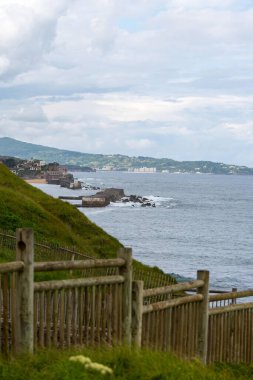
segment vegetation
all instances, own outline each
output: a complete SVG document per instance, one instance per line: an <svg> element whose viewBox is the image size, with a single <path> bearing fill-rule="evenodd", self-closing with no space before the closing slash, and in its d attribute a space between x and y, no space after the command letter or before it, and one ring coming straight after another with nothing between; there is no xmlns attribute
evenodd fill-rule
<svg viewBox="0 0 253 380"><path fill-rule="evenodd" d="M19 227L30 227L34 229L36 237L45 239L46 241L64 246L75 246L78 250L91 256L108 257L116 256L116 252L121 245L117 240L106 233L87 218L72 205L49 196L28 184L10 172L4 165L0 164L0 228L13 231Z"/></svg>
<svg viewBox="0 0 253 380"><path fill-rule="evenodd" d="M21 380L37 380L45 377L49 380L57 379L61 380L96 379L143 379L147 380L186 379L248 379L253 378L253 368L249 366L236 366L218 365L206 368L198 361L182 361L166 353L146 351L133 351L123 348L111 349L107 348L95 349L80 349L68 350L42 350L33 355L23 355L13 359L0 358L0 379ZM33 228L38 239L42 238L52 243L68 246L75 246L80 252L99 257L112 257L116 255L117 249L121 246L119 242L90 221L72 205L53 198L28 184L10 172L4 165L0 164L0 228L13 231L18 227L29 227ZM75 355L82 355L91 358L92 362L98 362L112 369L113 374L104 374L95 367L102 369L100 366L86 367L81 363L70 361L69 357ZM136 270L155 273L162 273L158 268L149 268L135 261ZM8 250L1 249L1 256L8 255Z"/></svg>
<svg viewBox="0 0 253 380"><path fill-rule="evenodd" d="M109 166L116 170L128 170L129 168L152 167L156 168L158 171L179 172L223 174L242 174L253 175L253 168L249 168L244 166L230 165L207 161L185 161L181 162L166 158L138 157L130 157L118 154L114 155L90 154L52 148L23 142L9 138L0 138L0 151L2 155L20 157L18 158L28 159L32 157L49 162L55 161L65 165L71 165L84 167L87 166L93 168L102 168L105 166Z"/></svg>
<svg viewBox="0 0 253 380"><path fill-rule="evenodd" d="M9 171L4 165L0 163L0 230L7 230L13 233L17 228L24 227L28 227L33 228L37 242L45 242L54 246L67 247L73 248L79 252L94 257L103 258L116 257L117 250L122 246L118 240L109 235L104 231L93 223L74 206L66 202L59 200L47 195L40 190L35 188ZM152 268L134 260L134 266L137 278L144 281L145 286L152 281L153 286L165 285L176 282L170 276L165 274L157 267ZM1 251L0 262L9 261L13 251L14 246L8 248L2 243ZM64 278L65 273L61 272L57 278ZM43 280L47 276L43 273ZM39 246L35 249L40 251ZM54 249L51 250L53 255Z"/></svg>
<svg viewBox="0 0 253 380"><path fill-rule="evenodd" d="M92 380L108 379L133 380L191 380L200 379L214 380L252 379L253 375L253 367L235 365L231 366L220 364L205 368L199 361L186 361L180 360L167 353L153 352L147 350L137 351L131 351L125 348L109 349L87 349L66 351L58 350L51 350L41 351L33 356L29 355L23 355L15 359L0 359L0 378L4 380L39 380L44 378L48 380L83 380L87 379ZM94 362L102 364L112 369L113 373L103 375L98 368L91 369L87 368L81 363L70 361L69 358L74 355L83 355L90 358Z"/></svg>

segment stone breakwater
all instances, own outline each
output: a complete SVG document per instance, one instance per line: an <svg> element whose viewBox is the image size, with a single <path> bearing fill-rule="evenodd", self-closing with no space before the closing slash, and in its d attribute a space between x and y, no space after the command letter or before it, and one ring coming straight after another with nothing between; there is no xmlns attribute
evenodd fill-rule
<svg viewBox="0 0 253 380"><path fill-rule="evenodd" d="M135 202L141 205L141 207L155 207L155 202L145 197L134 195L125 195L124 190L115 188L108 188L98 192L94 195L82 198L82 207L104 207L108 205L112 202L118 202L127 203L131 202L134 207Z"/></svg>

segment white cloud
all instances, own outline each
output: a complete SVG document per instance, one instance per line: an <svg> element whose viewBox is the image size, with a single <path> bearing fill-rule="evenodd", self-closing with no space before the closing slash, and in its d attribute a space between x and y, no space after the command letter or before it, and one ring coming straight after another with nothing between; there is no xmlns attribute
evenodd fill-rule
<svg viewBox="0 0 253 380"><path fill-rule="evenodd" d="M205 0L205 3L201 0L172 0L170 3L171 8L188 9L204 9L208 8L217 9L221 9L233 6L236 2L235 0L225 0L221 1L217 0Z"/></svg>
<svg viewBox="0 0 253 380"><path fill-rule="evenodd" d="M0 49L1 55L5 60L9 62L8 68L12 76L35 67L40 65L45 53L49 51L54 37L58 19L66 5L66 0L57 0L53 2L46 0L27 1L23 0L8 0L10 1L1 0L0 9L0 22L1 26L0 41Z"/></svg>
<svg viewBox="0 0 253 380"><path fill-rule="evenodd" d="M132 140L127 140L126 142L127 148L128 146L131 150L135 150L140 151L140 150L149 148L154 144L151 140L142 138L144 139Z"/></svg>
<svg viewBox="0 0 253 380"><path fill-rule="evenodd" d="M178 159L203 158L230 161L230 157L234 158L236 151L245 152L237 158L243 163L253 164L249 146L252 142L251 126L253 99L253 80L252 76L253 48L252 44L253 24L253 11L249 1L219 0L138 0L134 1L98 0L87 2L81 0L0 0L0 133L29 141L85 151L96 152L173 156Z"/></svg>
<svg viewBox="0 0 253 380"><path fill-rule="evenodd" d="M248 143L252 143L253 145L253 123L251 122L247 122L249 123L226 123L223 125L223 129L224 128L234 136L239 139L244 141Z"/></svg>
<svg viewBox="0 0 253 380"><path fill-rule="evenodd" d="M0 75L4 74L8 68L10 63L9 64L9 60L4 56L0 56Z"/></svg>

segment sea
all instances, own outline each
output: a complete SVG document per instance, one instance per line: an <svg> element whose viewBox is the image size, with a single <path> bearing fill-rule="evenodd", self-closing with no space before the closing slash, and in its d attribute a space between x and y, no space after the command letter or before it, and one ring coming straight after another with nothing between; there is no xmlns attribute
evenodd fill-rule
<svg viewBox="0 0 253 380"><path fill-rule="evenodd" d="M110 234L117 238L126 246L132 248L134 258L146 264L159 267L165 272L175 275L179 280L191 278L196 278L196 270L205 269L210 271L210 281L212 289L225 290L230 290L234 287L239 290L253 288L253 176L199 174L139 173L108 171L98 171L93 173L81 172L74 172L74 176L85 183L101 188L115 187L124 189L126 195L132 194L147 197L154 201L156 207L142 207L138 204L130 203L112 203L104 208L79 208L87 217ZM35 186L55 197L62 195L90 195L96 192L88 190L71 190L55 185L36 184Z"/></svg>

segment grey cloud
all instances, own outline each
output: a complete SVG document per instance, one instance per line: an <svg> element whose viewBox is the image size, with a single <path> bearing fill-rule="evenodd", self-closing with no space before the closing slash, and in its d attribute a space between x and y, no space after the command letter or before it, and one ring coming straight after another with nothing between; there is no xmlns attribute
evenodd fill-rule
<svg viewBox="0 0 253 380"><path fill-rule="evenodd" d="M0 118L0 133L29 141L90 152L137 154L173 157L177 159L206 159L230 161L230 157L237 158L239 162L253 165L252 143L244 141L224 127L224 123L248 123L252 118L252 53L253 13L250 2L244 0L240 2L229 0L220 1L216 0L179 0L175 1L157 0L138 0L134 2L119 0L86 2L82 0L30 1L31 7L25 6L26 0L15 0L17 7L9 7L7 18L15 25L14 34L0 33L0 109L5 118ZM5 5L13 0L3 0L0 6L0 12L7 12ZM131 24L138 23L138 28L132 28Z"/></svg>
<svg viewBox="0 0 253 380"><path fill-rule="evenodd" d="M48 119L40 105L32 102L33 101L29 101L22 102L14 101L10 102L6 101L0 101L0 119L3 122L9 121L20 122L20 124L27 123L47 123Z"/></svg>
<svg viewBox="0 0 253 380"><path fill-rule="evenodd" d="M10 1L8 5L4 4L0 7L0 19L2 19L1 26L3 35L0 38L0 43L1 55L10 63L1 77L2 81L8 81L20 73L34 68L40 65L43 58L44 54L50 50L52 42L54 38L58 19L66 5L66 0L56 0L53 5L47 0L43 2L39 1L36 7L28 3L20 1L16 3ZM50 13L48 11L50 4Z"/></svg>

